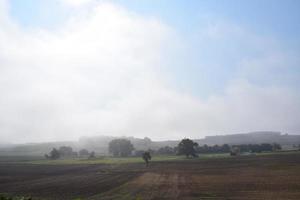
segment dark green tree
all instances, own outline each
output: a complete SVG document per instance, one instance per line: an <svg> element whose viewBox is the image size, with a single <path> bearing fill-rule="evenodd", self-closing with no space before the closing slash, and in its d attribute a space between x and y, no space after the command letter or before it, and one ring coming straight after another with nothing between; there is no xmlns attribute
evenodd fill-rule
<svg viewBox="0 0 300 200"><path fill-rule="evenodd" d="M125 157L131 155L131 154L134 149L133 145L132 144L129 140L125 139L113 139L109 144L109 152L113 154L113 156L118 156Z"/></svg>
<svg viewBox="0 0 300 200"><path fill-rule="evenodd" d="M61 155L60 155L59 151L55 148L53 148L49 154L50 155L46 154L45 153L45 157L48 159L53 159L51 160L59 159Z"/></svg>
<svg viewBox="0 0 300 200"><path fill-rule="evenodd" d="M196 150L195 148L198 146L198 143L197 143L192 140L186 138L182 140L181 141L178 145L178 154L181 155L186 155L186 157L192 156L193 157L197 157Z"/></svg>
<svg viewBox="0 0 300 200"><path fill-rule="evenodd" d="M142 157L146 164L147 167L150 160L151 160L151 156L149 151L147 151L143 153Z"/></svg>

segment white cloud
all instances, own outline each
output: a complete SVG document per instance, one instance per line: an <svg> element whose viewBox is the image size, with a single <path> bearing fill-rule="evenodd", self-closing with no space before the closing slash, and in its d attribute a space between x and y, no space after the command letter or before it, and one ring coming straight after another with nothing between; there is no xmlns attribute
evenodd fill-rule
<svg viewBox="0 0 300 200"><path fill-rule="evenodd" d="M288 89L268 87L263 88L252 85L246 81L234 82L229 85L223 96L212 96L205 101L177 90L165 81L165 74L161 72L162 66L168 63L163 56L176 41L173 30L157 19L140 16L114 4L101 2L95 4L92 9L71 18L62 29L57 31L33 30L26 32L12 24L9 18L0 16L0 22L11 25L0 29L0 134L2 140L19 142L28 141L40 141L62 139L75 139L82 135L101 134L144 136L148 136L155 139L190 137L198 138L208 134L257 130L261 129L268 130L299 131L299 96Z"/></svg>
<svg viewBox="0 0 300 200"><path fill-rule="evenodd" d="M16 134L23 134L28 131L29 136L42 138L46 137L55 138L61 136L63 132L67 132L66 137L76 137L82 134L102 131L103 124L110 115L107 109L113 109L115 102L120 102L130 94L143 90L153 90L160 85L160 79L155 69L160 65L160 56L169 28L154 19L144 19L128 12L122 8L108 3L102 3L96 6L88 15L73 18L63 29L57 32L38 31L34 32L23 32L17 29L12 35L10 30L1 30L2 39L0 44L1 78L2 85L1 89L2 97L0 107L5 111L1 113L2 133L7 138Z"/></svg>

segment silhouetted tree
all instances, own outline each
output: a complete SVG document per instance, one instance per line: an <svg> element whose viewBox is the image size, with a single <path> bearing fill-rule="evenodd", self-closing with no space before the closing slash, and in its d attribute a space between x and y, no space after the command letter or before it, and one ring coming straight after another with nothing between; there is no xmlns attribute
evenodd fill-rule
<svg viewBox="0 0 300 200"><path fill-rule="evenodd" d="M273 151L277 151L282 149L281 145L276 143L274 143L273 146Z"/></svg>
<svg viewBox="0 0 300 200"><path fill-rule="evenodd" d="M54 160L60 158L60 154L58 150L55 148L54 148L50 151L49 155L47 154L45 154L45 157L48 159L53 159Z"/></svg>
<svg viewBox="0 0 300 200"><path fill-rule="evenodd" d="M93 150L89 155L89 159L91 159L95 158L95 152Z"/></svg>
<svg viewBox="0 0 300 200"><path fill-rule="evenodd" d="M181 140L181 141L178 145L178 154L181 155L186 155L186 157L193 156L193 157L197 157L195 148L198 146L198 143L197 143L192 140L186 138L186 139Z"/></svg>
<svg viewBox="0 0 300 200"><path fill-rule="evenodd" d="M81 149L79 152L79 156L83 157L84 156L89 156L90 155L89 151L85 149Z"/></svg>
<svg viewBox="0 0 300 200"><path fill-rule="evenodd" d="M236 146L234 146L231 148L230 155L232 156L236 156L240 154L240 148Z"/></svg>
<svg viewBox="0 0 300 200"><path fill-rule="evenodd" d="M132 144L129 140L125 139L113 139L109 144L109 152L113 154L115 156L119 156L124 157L129 156L134 149L133 145Z"/></svg>
<svg viewBox="0 0 300 200"><path fill-rule="evenodd" d="M147 151L143 153L142 157L146 164L147 167L150 159L151 161L151 156L149 151Z"/></svg>

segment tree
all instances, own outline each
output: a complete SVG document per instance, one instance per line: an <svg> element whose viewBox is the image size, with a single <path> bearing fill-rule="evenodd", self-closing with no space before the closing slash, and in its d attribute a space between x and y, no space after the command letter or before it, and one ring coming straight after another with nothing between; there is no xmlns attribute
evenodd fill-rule
<svg viewBox="0 0 300 200"><path fill-rule="evenodd" d="M124 157L129 156L134 149L134 148L132 144L129 140L125 139L113 139L109 144L109 152L113 154L113 156L119 156Z"/></svg>
<svg viewBox="0 0 300 200"><path fill-rule="evenodd" d="M274 143L273 146L273 151L278 151L282 149L281 145L276 143Z"/></svg>
<svg viewBox="0 0 300 200"><path fill-rule="evenodd" d="M230 153L231 156L236 156L240 154L240 148L237 146L232 146Z"/></svg>
<svg viewBox="0 0 300 200"><path fill-rule="evenodd" d="M51 152L48 154L50 155L46 154L45 153L45 157L48 159L53 159L54 160L60 158L61 155L60 155L59 151L55 148L53 148Z"/></svg>
<svg viewBox="0 0 300 200"><path fill-rule="evenodd" d="M89 155L89 159L91 159L95 158L95 152L93 150Z"/></svg>
<svg viewBox="0 0 300 200"><path fill-rule="evenodd" d="M61 146L58 151L59 151L60 155L63 157L69 157L75 155L73 151L72 147L65 146Z"/></svg>
<svg viewBox="0 0 300 200"><path fill-rule="evenodd" d="M192 156L193 157L197 157L196 151L195 149L198 145L198 143L197 143L192 140L186 138L182 140L181 141L178 145L178 154L181 155L186 155L186 157Z"/></svg>
<svg viewBox="0 0 300 200"><path fill-rule="evenodd" d="M79 156L84 157L85 156L89 156L89 154L88 150L85 149L81 149L79 152Z"/></svg>
<svg viewBox="0 0 300 200"><path fill-rule="evenodd" d="M142 157L146 164L147 167L150 159L151 161L151 157L150 152L147 151L143 153Z"/></svg>

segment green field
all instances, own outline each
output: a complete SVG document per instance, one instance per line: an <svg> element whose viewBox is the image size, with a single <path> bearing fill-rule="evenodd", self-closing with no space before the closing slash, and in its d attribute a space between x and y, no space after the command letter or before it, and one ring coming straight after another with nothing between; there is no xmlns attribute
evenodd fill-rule
<svg viewBox="0 0 300 200"><path fill-rule="evenodd" d="M42 159L40 160L26 161L26 163L35 164L116 164L135 163L142 163L144 162L142 158L140 157L114 157L104 156L102 157L97 157L93 159L79 159L81 158L66 159L50 160ZM184 157L180 156L154 156L152 162L163 161L177 160L184 159Z"/></svg>
<svg viewBox="0 0 300 200"><path fill-rule="evenodd" d="M0 162L20 163L50 165L56 165L63 164L61 165L70 164L115 164L138 163L145 163L141 157L119 157L103 156L99 156L93 159L81 158L60 159L56 160L48 160L42 157L26 156L17 156L13 157L0 157ZM186 156L167 155L153 155L151 162L171 161L190 160L192 159L184 157ZM200 154L198 158L192 158L195 159L202 159L225 158L230 158L231 156L227 153L220 153L216 154ZM300 153L296 151L286 152L282 151L280 152L270 152L255 154L239 155L242 156L263 156L275 154L296 154Z"/></svg>

